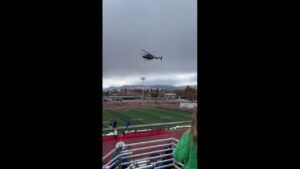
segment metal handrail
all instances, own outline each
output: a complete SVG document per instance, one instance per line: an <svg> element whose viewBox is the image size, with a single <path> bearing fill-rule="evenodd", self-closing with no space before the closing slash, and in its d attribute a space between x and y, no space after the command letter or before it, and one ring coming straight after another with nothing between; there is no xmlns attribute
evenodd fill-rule
<svg viewBox="0 0 300 169"><path fill-rule="evenodd" d="M108 154L104 156L102 160L103 160L113 153L116 149L115 147L114 149L109 152Z"/></svg>
<svg viewBox="0 0 300 169"><path fill-rule="evenodd" d="M130 152L142 150L148 149L155 148L163 147L173 145L171 146L176 146L176 144L172 143L169 144L157 145L146 147L139 148L128 150L122 151L125 153L126 152Z"/></svg>
<svg viewBox="0 0 300 169"><path fill-rule="evenodd" d="M135 167L135 169L147 169L149 168L160 169L164 167L173 166L177 169L181 169L184 165L174 160L171 153L159 155L153 157L149 157L151 154L156 153L160 153L167 152L173 150L174 146L175 148L178 141L178 139L172 138L166 138L168 139L164 139L149 141L128 144L118 148L115 148L102 158L105 159L115 151L120 150L119 154L112 159L107 164L103 165L103 169L109 169L113 167L114 166L118 168L125 165L130 166L127 168ZM133 152L140 150L152 149L166 147L166 146L170 146L173 148L167 148L162 150L158 150L150 151L133 155ZM132 146L146 145L152 143L161 143L157 145L144 147L140 147L132 149ZM160 163L164 163L167 162L172 162L171 164L163 165L164 166L155 167L155 165ZM154 162L149 161L154 160L165 157L170 158L170 159L163 160ZM126 162L122 162L117 160L122 160L126 158L130 158L134 160ZM160 144L164 141L168 141L168 143L166 144ZM142 164L147 164L144 166L137 167ZM131 148L128 150L123 150L126 148ZM146 158L142 158L145 157L146 155Z"/></svg>
<svg viewBox="0 0 300 169"><path fill-rule="evenodd" d="M174 141L178 142L178 139L172 138L166 138L168 139L163 139L151 141L141 142L137 143L133 143L125 145L125 148L130 146L134 146L139 145L152 143L156 142L169 141ZM113 153L115 150L116 152L116 148L114 148L114 149L109 152L109 153L104 156L102 160L103 160ZM150 147L144 147L140 149L146 149ZM126 152L126 151L127 150L123 151ZM130 150L133 151L135 150Z"/></svg>
<svg viewBox="0 0 300 169"><path fill-rule="evenodd" d="M176 162L176 163L182 166L183 167L185 166L181 163L177 161Z"/></svg>
<svg viewBox="0 0 300 169"><path fill-rule="evenodd" d="M107 166L109 165L103 166L103 168L109 169L113 167L115 164L116 166L117 161L113 162L111 165Z"/></svg>
<svg viewBox="0 0 300 169"><path fill-rule="evenodd" d="M119 158L119 157L132 154L132 152L127 152L129 153L125 153L119 154L110 161L105 165L102 167L105 167L109 165Z"/></svg>
<svg viewBox="0 0 300 169"><path fill-rule="evenodd" d="M174 138L168 138L166 139L162 139L150 141L142 142L127 144L126 143L125 147L138 145L152 143L156 142L169 141L174 141L178 142L178 140Z"/></svg>
<svg viewBox="0 0 300 169"><path fill-rule="evenodd" d="M158 169L171 166L174 166L174 164L169 164L167 165L162 166L158 167L155 167L155 169Z"/></svg>
<svg viewBox="0 0 300 169"><path fill-rule="evenodd" d="M172 159L163 160L161 161L151 163L154 164L154 165L158 163L161 163L170 161L174 161L173 157Z"/></svg>
<svg viewBox="0 0 300 169"><path fill-rule="evenodd" d="M151 168L155 167L151 164L150 165L146 165L146 166L139 167L139 169L144 169ZM128 168L130 168L129 166Z"/></svg>
<svg viewBox="0 0 300 169"><path fill-rule="evenodd" d="M155 153L163 152L173 150L173 148L169 149L166 149L162 150L154 151L143 153L138 154L130 156L132 158L140 156L143 156ZM127 157L121 157L123 159Z"/></svg>
<svg viewBox="0 0 300 169"><path fill-rule="evenodd" d="M161 155L153 157L146 158L140 159L134 160L136 161L126 162L121 165L127 165L134 162L143 161L148 160L155 159L163 157L172 156L172 154L169 154L165 155Z"/></svg>
<svg viewBox="0 0 300 169"><path fill-rule="evenodd" d="M175 168L178 169L182 169L178 167L179 166L174 165Z"/></svg>

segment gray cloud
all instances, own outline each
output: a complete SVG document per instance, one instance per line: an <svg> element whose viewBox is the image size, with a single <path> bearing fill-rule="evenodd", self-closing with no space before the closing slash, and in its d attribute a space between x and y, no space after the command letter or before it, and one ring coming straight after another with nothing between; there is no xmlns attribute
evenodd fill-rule
<svg viewBox="0 0 300 169"><path fill-rule="evenodd" d="M168 74L197 73L197 29L196 0L125 0L104 0L103 5L103 79L110 79L116 76L144 76L156 74ZM144 61L141 56L142 49L153 51L158 50L159 52L153 54L159 56L163 56L163 60ZM168 81L175 84L176 79L161 79L161 81Z"/></svg>

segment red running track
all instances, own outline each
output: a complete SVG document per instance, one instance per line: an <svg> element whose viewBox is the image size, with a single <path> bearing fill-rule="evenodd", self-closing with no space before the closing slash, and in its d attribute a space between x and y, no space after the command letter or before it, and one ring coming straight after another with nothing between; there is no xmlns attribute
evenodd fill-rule
<svg viewBox="0 0 300 169"><path fill-rule="evenodd" d="M115 137L116 136L104 136L102 139L103 143L105 142L116 141L117 138L117 141L122 141L135 138L139 138L152 136L156 136L161 135L170 134L169 132L161 130L155 130L153 131L149 131L133 133L128 133L128 134Z"/></svg>

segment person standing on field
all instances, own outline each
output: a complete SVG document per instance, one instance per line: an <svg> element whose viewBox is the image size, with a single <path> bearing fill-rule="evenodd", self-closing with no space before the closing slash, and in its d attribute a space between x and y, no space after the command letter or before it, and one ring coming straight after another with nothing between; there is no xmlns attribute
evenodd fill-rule
<svg viewBox="0 0 300 169"><path fill-rule="evenodd" d="M115 129L116 129L118 124L116 120L113 120L112 123L112 128Z"/></svg>
<svg viewBox="0 0 300 169"><path fill-rule="evenodd" d="M126 128L128 128L129 124L129 120L127 118L124 123L125 123Z"/></svg>

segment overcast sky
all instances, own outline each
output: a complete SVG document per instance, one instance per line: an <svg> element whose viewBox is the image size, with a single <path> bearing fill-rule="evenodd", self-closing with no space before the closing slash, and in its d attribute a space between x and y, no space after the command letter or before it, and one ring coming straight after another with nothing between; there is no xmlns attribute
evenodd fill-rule
<svg viewBox="0 0 300 169"><path fill-rule="evenodd" d="M146 76L145 85L158 84L172 85L176 86L187 85L197 85L197 0L103 0L103 87L138 84L143 84L139 77ZM160 60L145 61L142 57L142 48L150 52L157 51L152 54L163 57L162 61Z"/></svg>

